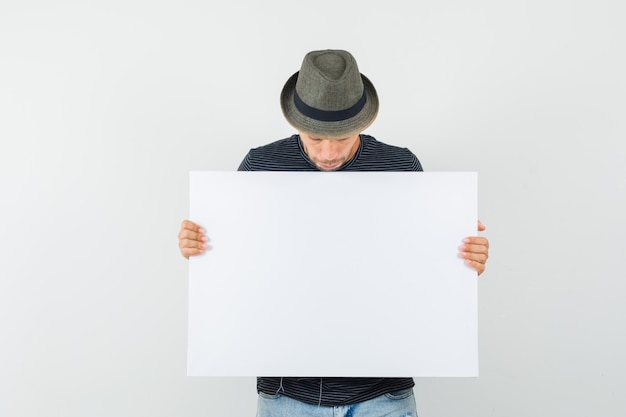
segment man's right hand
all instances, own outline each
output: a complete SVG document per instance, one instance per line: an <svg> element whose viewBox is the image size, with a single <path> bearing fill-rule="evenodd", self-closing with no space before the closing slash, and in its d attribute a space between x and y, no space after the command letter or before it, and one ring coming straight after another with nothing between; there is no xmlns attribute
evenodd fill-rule
<svg viewBox="0 0 626 417"><path fill-rule="evenodd" d="M180 252L187 259L191 256L202 254L208 247L208 238L205 236L204 231L200 226L188 220L184 220L181 225L181 229L178 235Z"/></svg>

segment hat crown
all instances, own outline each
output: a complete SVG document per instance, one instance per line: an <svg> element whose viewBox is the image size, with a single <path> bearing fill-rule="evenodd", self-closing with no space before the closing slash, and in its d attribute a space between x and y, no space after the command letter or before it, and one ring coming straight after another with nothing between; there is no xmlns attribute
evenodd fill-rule
<svg viewBox="0 0 626 417"><path fill-rule="evenodd" d="M339 111L347 109L355 105L363 97L364 87L356 61L349 52L340 50L311 51L304 58L295 87L297 95L307 105L315 109L326 111Z"/></svg>
<svg viewBox="0 0 626 417"><path fill-rule="evenodd" d="M339 79L343 75L347 65L346 61L344 57L331 52L327 52L320 55L312 57L312 62L314 67L318 68L320 72L332 79L335 80Z"/></svg>
<svg viewBox="0 0 626 417"><path fill-rule="evenodd" d="M281 108L287 121L300 132L305 132L326 139L342 139L362 132L375 120L379 106L377 92L370 80L360 73L355 58L348 51L327 49L309 52L304 58L300 70L291 76L284 85L280 98Z"/></svg>

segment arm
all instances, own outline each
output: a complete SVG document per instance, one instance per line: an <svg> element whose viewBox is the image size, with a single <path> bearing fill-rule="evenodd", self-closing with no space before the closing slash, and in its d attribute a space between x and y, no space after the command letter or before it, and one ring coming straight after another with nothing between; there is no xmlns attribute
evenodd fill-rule
<svg viewBox="0 0 626 417"><path fill-rule="evenodd" d="M489 243L487 239L483 237L473 236L472 237L468 237L463 240L464 244L458 249L460 250L459 255L462 259L465 259L465 263L477 271L479 276L485 269L485 265L488 258ZM487 228L478 220L478 231L481 232Z"/></svg>
<svg viewBox="0 0 626 417"><path fill-rule="evenodd" d="M181 227L178 235L180 252L187 259L191 256L195 256L203 253L208 247L208 239L205 234L205 231L198 225L188 220L184 220L181 225Z"/></svg>

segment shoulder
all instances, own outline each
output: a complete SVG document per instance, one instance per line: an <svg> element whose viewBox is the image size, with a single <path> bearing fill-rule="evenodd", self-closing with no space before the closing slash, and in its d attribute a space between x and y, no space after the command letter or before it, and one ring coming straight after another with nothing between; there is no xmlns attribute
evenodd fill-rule
<svg viewBox="0 0 626 417"><path fill-rule="evenodd" d="M361 169L387 171L421 171L423 170L420 162L416 155L407 148L387 144L379 141L373 137L368 135L361 135L363 145L359 156L355 165L355 169Z"/></svg>
<svg viewBox="0 0 626 417"><path fill-rule="evenodd" d="M302 151L296 134L291 136L259 147L250 149L239 167L239 171L267 171L302 170L309 167L302 155Z"/></svg>

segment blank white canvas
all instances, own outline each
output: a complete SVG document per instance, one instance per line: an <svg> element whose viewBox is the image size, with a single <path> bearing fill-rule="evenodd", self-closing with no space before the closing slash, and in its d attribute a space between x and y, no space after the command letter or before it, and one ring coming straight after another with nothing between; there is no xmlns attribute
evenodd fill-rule
<svg viewBox="0 0 626 417"><path fill-rule="evenodd" d="M368 173L208 172L190 173L190 218L207 229L211 247L206 254L190 258L188 375L219 376L478 376L477 326L477 276L457 255L463 237L476 234L476 173Z"/></svg>

